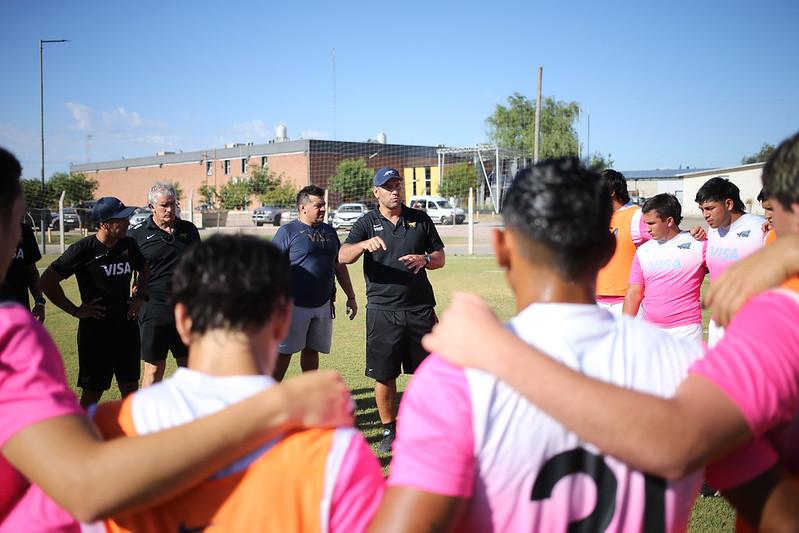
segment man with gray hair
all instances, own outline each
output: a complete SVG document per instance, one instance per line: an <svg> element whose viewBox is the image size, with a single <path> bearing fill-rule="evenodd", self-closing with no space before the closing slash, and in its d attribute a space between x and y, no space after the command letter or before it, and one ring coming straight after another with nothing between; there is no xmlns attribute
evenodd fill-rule
<svg viewBox="0 0 799 533"><path fill-rule="evenodd" d="M177 217L178 200L174 186L167 182L157 182L148 190L148 203L153 215L130 229L129 235L135 239L150 268L150 280L147 301L138 314L141 344L141 356L144 362L142 388L162 380L165 371L167 352L171 351L179 367L186 367L188 352L176 330L172 306L170 302L172 274L182 254L193 245L200 242L199 232L194 224Z"/></svg>

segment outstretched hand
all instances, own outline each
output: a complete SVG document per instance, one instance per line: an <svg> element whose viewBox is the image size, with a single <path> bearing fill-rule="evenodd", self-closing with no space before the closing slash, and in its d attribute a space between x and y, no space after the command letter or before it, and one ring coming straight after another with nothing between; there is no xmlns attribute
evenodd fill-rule
<svg viewBox="0 0 799 533"><path fill-rule="evenodd" d="M340 374L333 370L323 370L303 373L299 376L288 379L276 386L283 394L286 412L289 422L296 427L336 427L353 425L354 404L346 384Z"/></svg>
<svg viewBox="0 0 799 533"><path fill-rule="evenodd" d="M440 320L430 333L423 337L422 344L427 351L434 352L455 365L486 370L491 354L485 350L504 336L512 336L490 307L478 296L468 293L456 292L448 309L441 315Z"/></svg>

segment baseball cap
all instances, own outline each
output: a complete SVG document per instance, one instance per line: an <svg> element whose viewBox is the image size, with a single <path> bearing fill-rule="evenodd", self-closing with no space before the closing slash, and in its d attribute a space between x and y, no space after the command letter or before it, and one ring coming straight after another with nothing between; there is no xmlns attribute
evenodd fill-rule
<svg viewBox="0 0 799 533"><path fill-rule="evenodd" d="M135 209L135 207L126 207L117 197L102 197L97 201L92 210L92 218L98 222L103 222L112 219L120 219L129 218Z"/></svg>
<svg viewBox="0 0 799 533"><path fill-rule="evenodd" d="M378 170L375 175L373 181L373 185L377 187L381 186L391 179L397 178L398 179L402 179L399 173L396 169L389 167L383 167Z"/></svg>

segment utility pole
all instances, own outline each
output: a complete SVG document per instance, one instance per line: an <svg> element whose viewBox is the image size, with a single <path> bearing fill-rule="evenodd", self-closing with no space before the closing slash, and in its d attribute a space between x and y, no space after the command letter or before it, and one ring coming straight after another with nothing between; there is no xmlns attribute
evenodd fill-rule
<svg viewBox="0 0 799 533"><path fill-rule="evenodd" d="M534 136L534 163L538 163L539 159L539 149L540 127L540 122L542 99L542 82L543 68L539 66L538 71L538 75L537 94L535 115Z"/></svg>
<svg viewBox="0 0 799 533"><path fill-rule="evenodd" d="M40 64L40 115L41 137L41 188L42 202L45 198L45 151L44 128L44 94L43 71L43 48L44 44L53 43L63 43L68 41L64 39L59 39L55 40L39 40ZM42 254L46 253L45 226L45 218L40 215L41 237ZM59 220L63 227L63 220Z"/></svg>

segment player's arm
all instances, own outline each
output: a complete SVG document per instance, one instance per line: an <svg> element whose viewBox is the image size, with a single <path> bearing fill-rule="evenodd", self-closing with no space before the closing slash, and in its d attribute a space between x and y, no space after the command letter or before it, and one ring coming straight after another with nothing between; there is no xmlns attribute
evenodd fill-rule
<svg viewBox="0 0 799 533"><path fill-rule="evenodd" d="M361 217L353 226L345 242L340 248L338 258L339 262L345 264L350 264L356 261L366 252L375 252L379 250L387 250L386 244L382 238L378 236L370 237L365 226L365 217Z"/></svg>
<svg viewBox="0 0 799 533"><path fill-rule="evenodd" d="M31 263L26 266L26 278L28 288L34 300L33 314L40 322L44 322L45 318L45 300L40 285L40 275L35 263Z"/></svg>
<svg viewBox="0 0 799 533"><path fill-rule="evenodd" d="M625 314L632 316L637 316L640 306L644 296L644 286L640 284L629 284L626 292L622 312Z"/></svg>
<svg viewBox="0 0 799 533"><path fill-rule="evenodd" d="M168 430L139 437L119 438L104 442L89 420L79 415L60 416L29 425L12 436L1 450L12 465L79 520L89 522L123 511L128 512L146 505L153 505L185 490L237 458L251 451L279 432L305 426L338 426L352 424L349 395L344 381L335 371L304 374L208 417ZM140 468L145 462L152 468Z"/></svg>
<svg viewBox="0 0 799 533"><path fill-rule="evenodd" d="M496 375L533 403L558 420L582 439L594 443L604 452L617 457L635 468L672 479L681 478L751 437L751 432L743 415L736 405L721 389L702 377L692 374L687 377L672 398L666 399L621 388L585 376L559 363L522 341L506 329L487 305L474 295L455 293L451 305L431 334L423 338L424 347L459 365L478 368ZM477 347L485 346L486 339L490 339L490 357Z"/></svg>
<svg viewBox="0 0 799 533"><path fill-rule="evenodd" d="M349 311L349 316L350 320L354 319L358 311L355 295L347 266L343 263L337 261L335 267L335 275L338 282L347 297L346 307Z"/></svg>
<svg viewBox="0 0 799 533"><path fill-rule="evenodd" d="M452 530L465 506L467 499L431 493L407 487L389 487L385 494L379 510L369 528L369 532L409 533L422 532L446 532Z"/></svg>
<svg viewBox="0 0 799 533"><path fill-rule="evenodd" d="M102 318L105 314L105 307L98 303L100 299L96 299L89 302L83 302L79 305L74 304L66 295L61 284L64 278L61 277L51 264L42 275L40 281L40 286L42 291L52 303L71 316L78 318Z"/></svg>
<svg viewBox="0 0 799 533"><path fill-rule="evenodd" d="M731 264L711 286L705 297L705 306L713 309L714 319L719 325L726 326L732 318L751 297L760 292L779 285L789 278L799 274L799 235L786 235L777 239L773 245L763 248L747 257Z"/></svg>
<svg viewBox="0 0 799 533"><path fill-rule="evenodd" d="M429 270L433 270L445 267L445 261L446 263L445 252L443 248L429 254L430 260L425 268Z"/></svg>

